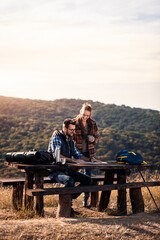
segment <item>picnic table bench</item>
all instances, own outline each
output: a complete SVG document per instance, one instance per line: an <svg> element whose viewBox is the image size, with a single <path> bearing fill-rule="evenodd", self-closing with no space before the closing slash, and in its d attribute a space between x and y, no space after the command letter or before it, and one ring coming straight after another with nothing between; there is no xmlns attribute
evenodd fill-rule
<svg viewBox="0 0 160 240"><path fill-rule="evenodd" d="M12 204L14 209L16 210L20 210L22 209L23 199L23 192L24 190L25 178L23 177L19 178L1 178L0 181L0 186L2 187L6 187L11 186L13 187L12 196ZM92 192L91 195L91 205L92 207L96 207L98 199L98 192ZM96 176L92 177L92 184L97 186L98 182L103 182L104 180L104 176L102 175L100 176ZM57 183L48 178L49 177L44 177L43 180L44 184L48 183L52 184L53 183ZM33 183L35 183L34 180Z"/></svg>
<svg viewBox="0 0 160 240"><path fill-rule="evenodd" d="M144 211L144 204L143 197L141 191L141 187L156 186L160 186L160 181L152 182L140 182L126 183L126 176L129 175L130 169L143 169L147 167L152 167L148 164L142 165L133 165L119 164L115 162L109 163L95 163L88 162L84 163L68 163L65 165L38 165L18 164L14 164L18 169L25 170L25 180L23 183L25 186L25 209L33 209L33 199L35 196L35 209L36 213L40 216L44 216L43 201L43 196L48 195L52 195L59 194L59 201L57 213L57 216L62 217L69 217L71 212L71 193L79 193L87 191L97 194L100 191L102 191L98 209L100 212L106 209L108 205L110 196L112 190L118 190L118 198L117 202L118 212L121 214L127 214L126 193L126 189L129 188L132 207L133 213ZM96 180L103 180L103 184L99 185L95 184L91 186L77 186L70 188L59 187L49 188L44 188L43 184L48 180L44 178L47 169L56 171L61 170L71 169L75 170L84 169L97 169L101 170L105 172L104 178L102 178ZM117 183L113 184L114 180ZM33 184L35 187L34 189Z"/></svg>

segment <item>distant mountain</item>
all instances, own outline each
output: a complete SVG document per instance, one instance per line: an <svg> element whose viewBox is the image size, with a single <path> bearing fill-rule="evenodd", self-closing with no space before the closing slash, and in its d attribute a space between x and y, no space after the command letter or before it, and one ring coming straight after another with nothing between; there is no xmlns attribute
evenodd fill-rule
<svg viewBox="0 0 160 240"><path fill-rule="evenodd" d="M115 159L116 154L119 150L124 149L131 151L136 151L140 152L145 160L156 164L160 164L160 112L155 110L147 109L133 108L122 105L121 107L113 104L106 104L98 102L88 101L77 99L63 99L51 101L25 99L0 96L0 146L1 146L0 153L0 158L4 160L6 152L17 151L26 151L34 148L47 150L47 148L50 137L54 129L61 128L62 123L65 118L72 118L79 114L79 110L84 102L89 102L92 106L92 117L97 123L99 129L100 135L99 141L97 147L97 158L105 160ZM3 166L3 160L0 165L0 173L4 176L15 174L16 173L9 173L7 169Z"/></svg>

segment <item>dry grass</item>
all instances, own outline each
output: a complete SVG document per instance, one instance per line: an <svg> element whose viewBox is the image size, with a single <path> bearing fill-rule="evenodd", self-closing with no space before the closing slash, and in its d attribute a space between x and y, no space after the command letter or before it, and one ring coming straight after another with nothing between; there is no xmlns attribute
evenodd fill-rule
<svg viewBox="0 0 160 240"><path fill-rule="evenodd" d="M43 218L35 217L33 213L29 212L28 213L23 211L17 212L13 211L11 201L12 193L11 188L0 188L0 240L28 240L53 239L57 240L70 239L82 240L101 239L135 240L139 240L143 239L148 240L160 240L160 212L158 212L150 195L146 187L142 189L145 205L145 213L132 214L132 212L128 189L127 192L127 208L128 216L118 216L116 207L117 197L117 191L112 191L110 202L109 206L105 212L98 212L96 208L87 209L82 207L82 195L77 199L73 201L73 209L79 212L75 218L55 218L58 200L58 196L48 196L44 197L45 209L45 217ZM160 210L160 187L151 187L150 189ZM158 180L156 175L152 176L152 180Z"/></svg>

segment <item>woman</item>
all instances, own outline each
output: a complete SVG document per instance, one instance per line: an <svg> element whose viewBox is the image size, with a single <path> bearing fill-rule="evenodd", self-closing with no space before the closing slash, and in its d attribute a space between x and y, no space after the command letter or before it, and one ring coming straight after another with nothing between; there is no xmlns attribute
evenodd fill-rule
<svg viewBox="0 0 160 240"><path fill-rule="evenodd" d="M91 118L91 113L92 109L90 104L86 103L84 103L81 108L80 113L73 121L75 121L76 125L74 140L76 141L76 145L77 147L83 155L89 158L90 158L91 161L96 161L98 160L94 159L95 155L95 145L97 144L99 135L97 126L96 122L92 119ZM89 192L85 193L84 192L83 205L84 207L88 207L88 203L87 203L89 196ZM91 176L91 169L84 169L84 174Z"/></svg>

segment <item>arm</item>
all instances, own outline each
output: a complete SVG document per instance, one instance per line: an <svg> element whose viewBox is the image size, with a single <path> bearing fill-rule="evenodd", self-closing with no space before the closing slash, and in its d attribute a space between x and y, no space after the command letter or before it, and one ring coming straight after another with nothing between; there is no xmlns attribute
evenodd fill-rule
<svg viewBox="0 0 160 240"><path fill-rule="evenodd" d="M98 160L93 157L92 159L91 157L91 162L95 162L104 163L102 161Z"/></svg>
<svg viewBox="0 0 160 240"><path fill-rule="evenodd" d="M73 147L75 148L73 148L74 154L73 155L75 159L74 158L74 162L87 162L85 161L89 162L90 160L90 159L81 154L79 150L77 148L75 144L75 142ZM76 159L78 160L75 160Z"/></svg>
<svg viewBox="0 0 160 240"><path fill-rule="evenodd" d="M97 144L99 136L98 128L96 122L95 123L93 127L93 133L94 131L93 135L95 139L94 142L94 144Z"/></svg>
<svg viewBox="0 0 160 240"><path fill-rule="evenodd" d="M61 149L61 140L59 136L57 135L54 136L52 136L50 140L50 149L54 159L55 157L55 152L56 146L60 146Z"/></svg>
<svg viewBox="0 0 160 240"><path fill-rule="evenodd" d="M81 163L86 162L84 160L80 159L73 159L65 156L61 154L60 155L61 158L65 158L66 160L66 162L71 163L78 163L83 162Z"/></svg>
<svg viewBox="0 0 160 240"><path fill-rule="evenodd" d="M77 159L73 159L65 156L61 154L60 153L60 158L65 158L66 160L66 162L71 163L76 163L77 161Z"/></svg>
<svg viewBox="0 0 160 240"><path fill-rule="evenodd" d="M97 144L99 136L98 128L96 122L92 120L91 119L92 127L92 128L90 133L92 137L89 139L89 142L92 142L94 145Z"/></svg>
<svg viewBox="0 0 160 240"><path fill-rule="evenodd" d="M83 155L82 155L81 159L86 162L90 162L91 161L90 158L88 158Z"/></svg>

